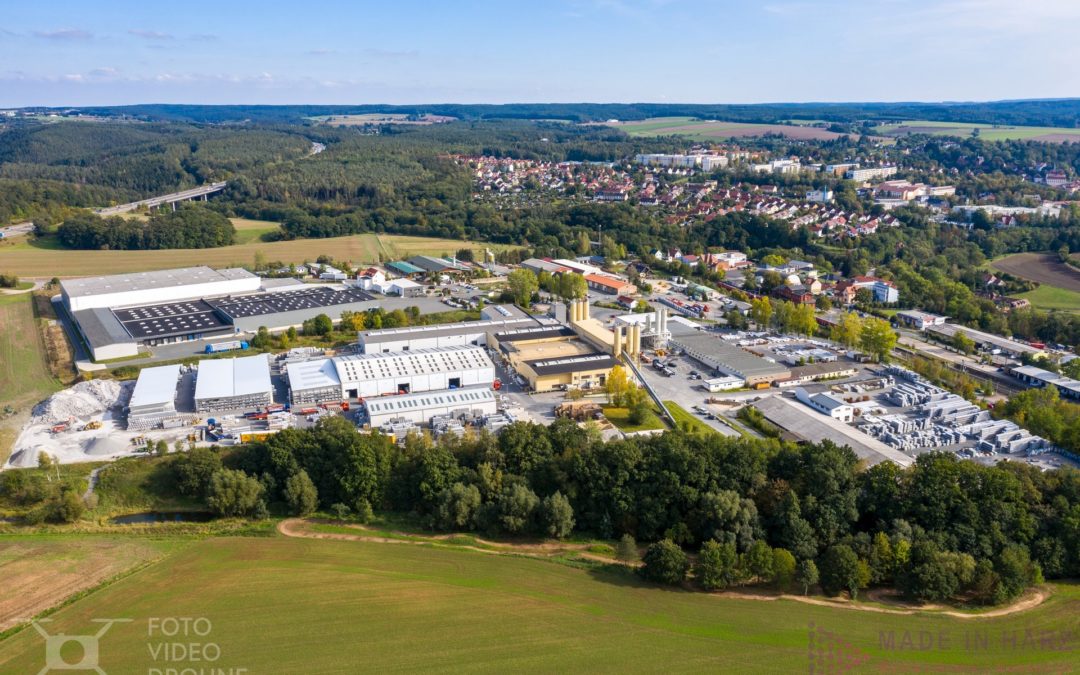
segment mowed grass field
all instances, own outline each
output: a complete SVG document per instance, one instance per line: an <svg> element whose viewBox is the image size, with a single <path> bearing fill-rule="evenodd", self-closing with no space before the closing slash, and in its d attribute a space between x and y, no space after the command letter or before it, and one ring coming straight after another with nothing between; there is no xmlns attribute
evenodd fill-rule
<svg viewBox="0 0 1080 675"><path fill-rule="evenodd" d="M152 667L243 669L251 673L450 672L807 672L811 655L810 634L826 656L833 647L866 660L851 672L988 672L1001 669L1029 672L1075 671L1075 636L1062 651L1057 645L1023 644L1025 631L1077 634L1080 629L1080 594L1076 586L1057 586L1053 597L1035 609L1005 617L973 620L923 614L897 615L811 605L788 600L749 600L647 586L625 571L587 570L528 558L434 548L420 545L255 537L207 539L191 543L164 559L57 611L47 626L51 634L86 635L100 629L93 619L133 619L113 626L100 642L100 666L111 675L152 672ZM44 666L44 641L33 629L24 629L0 643L0 673L35 673ZM161 643L214 644L221 652L213 662L153 660ZM168 617L202 618L199 635L167 637L152 628ZM929 649L901 648L904 633L934 641ZM964 649L975 634L986 637L985 648ZM881 634L894 636L894 648L882 647Z"/></svg>
<svg viewBox="0 0 1080 675"><path fill-rule="evenodd" d="M654 136L677 135L684 136L692 140L705 141L732 138L750 137L768 134L779 134L795 139L818 139L831 140L845 135L804 125L762 124L695 119L690 117L668 117L666 118L652 118L640 121L615 122L608 125L621 130L632 136Z"/></svg>
<svg viewBox="0 0 1080 675"><path fill-rule="evenodd" d="M364 234L322 239L302 239L290 241L265 242L261 240L262 235L278 228L275 223L236 219L238 244L221 248L138 251L85 251L64 249L53 239L47 237L35 240L22 237L0 246L0 270L20 276L41 278L86 276L107 273L135 272L198 265L208 265L215 268L253 264L256 252L261 252L267 261L280 261L287 264L314 260L324 254L338 260L360 263L377 262L381 256L386 260L414 255L435 255L452 254L462 248L472 248L480 260L484 247L496 252L513 247L501 245L445 239L397 235Z"/></svg>
<svg viewBox="0 0 1080 675"><path fill-rule="evenodd" d="M1050 142L1080 142L1080 128L1017 126L998 126L974 123L960 123L920 120L915 120L894 124L879 125L873 132L888 137L894 137L917 133L934 135L967 137L971 135L974 129L979 129L979 138L989 141L1018 140L1030 140Z"/></svg>

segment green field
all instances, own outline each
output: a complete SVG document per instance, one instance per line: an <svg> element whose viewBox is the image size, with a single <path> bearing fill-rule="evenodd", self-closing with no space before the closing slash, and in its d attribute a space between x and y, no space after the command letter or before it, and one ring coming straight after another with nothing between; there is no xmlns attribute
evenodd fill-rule
<svg viewBox="0 0 1080 675"><path fill-rule="evenodd" d="M641 424L632 424L629 420L629 409L624 407L604 406L603 409L604 416L617 428L622 432L631 433L642 431L647 431L665 429L669 428L664 422L651 407L644 420Z"/></svg>
<svg viewBox="0 0 1080 675"><path fill-rule="evenodd" d="M37 320L34 315L31 294L0 296L0 393L0 464L6 461L22 418L31 406L60 388L60 384L52 375L46 362L44 346ZM16 416L9 417L3 413L4 406L11 406Z"/></svg>
<svg viewBox="0 0 1080 675"><path fill-rule="evenodd" d="M834 139L845 135L801 124L764 124L710 120L704 120L688 117L663 117L639 121L613 122L607 125L621 130L631 136L654 136L677 135L693 140L705 141L758 136L766 134L779 134L795 139L816 139L825 140Z"/></svg>
<svg viewBox="0 0 1080 675"><path fill-rule="evenodd" d="M992 125L986 124L914 120L895 124L880 125L874 128L874 133L893 137L909 133L925 133L933 135L967 137L971 135L974 129L979 129L979 137L984 140L992 141L1013 140L1041 140L1053 142L1080 142L1080 128Z"/></svg>
<svg viewBox="0 0 1080 675"><path fill-rule="evenodd" d="M380 256L385 260L421 254L434 255L452 254L462 248L472 248L481 260L483 248L488 248L497 253L512 246L413 236L364 234L332 238L269 242L260 241L262 235L276 228L273 223L238 219L237 224L237 244L221 248L136 251L86 251L65 249L52 237L32 239L21 237L16 241L0 244L0 270L28 278L66 277L153 270L196 265L208 265L216 268L232 266L252 265L256 252L261 252L267 261L280 261L287 264L314 260L324 253L336 260L357 263L379 262Z"/></svg>
<svg viewBox="0 0 1080 675"><path fill-rule="evenodd" d="M1028 292L1016 295L1015 297L1027 299L1035 308L1046 310L1061 310L1073 312L1080 312L1080 292L1070 290L1045 284L1036 289Z"/></svg>
<svg viewBox="0 0 1080 675"><path fill-rule="evenodd" d="M673 401L663 401L665 406L674 418L679 428L686 430L692 433L719 433Z"/></svg>
<svg viewBox="0 0 1080 675"><path fill-rule="evenodd" d="M596 565L578 567L525 558L413 545L322 540L248 537L196 540L157 562L57 611L46 626L51 634L85 635L100 629L93 619L132 619L113 626L100 642L100 666L111 675L152 672L150 668L245 668L247 673L456 672L806 672L811 658L811 625L815 648L839 648L866 661L852 672L971 671L1063 672L1075 669L1075 644L1024 645L1025 631L1075 634L1080 628L1080 588L1058 585L1053 596L1037 609L1000 618L969 620L924 614L890 614L812 605L790 600L753 600L647 586L625 570ZM33 629L25 629L0 643L0 673L36 673L44 666L44 641ZM161 644L214 644L221 652L211 663L182 658L170 663L153 660ZM200 618L199 634L163 636L168 617ZM964 649L975 635L986 638L986 648ZM882 646L880 636L893 634L894 647ZM903 635L912 635L915 647L903 648ZM934 640L930 648L919 650L919 638Z"/></svg>

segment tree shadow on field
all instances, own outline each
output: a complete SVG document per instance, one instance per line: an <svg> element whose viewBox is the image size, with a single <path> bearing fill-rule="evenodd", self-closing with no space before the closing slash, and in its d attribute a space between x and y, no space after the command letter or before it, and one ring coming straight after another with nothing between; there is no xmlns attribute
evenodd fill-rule
<svg viewBox="0 0 1080 675"><path fill-rule="evenodd" d="M639 588L682 593L691 591L681 586L671 586L649 582L640 578L632 568L620 563L608 563L596 567L588 571L589 576L594 580L625 588Z"/></svg>

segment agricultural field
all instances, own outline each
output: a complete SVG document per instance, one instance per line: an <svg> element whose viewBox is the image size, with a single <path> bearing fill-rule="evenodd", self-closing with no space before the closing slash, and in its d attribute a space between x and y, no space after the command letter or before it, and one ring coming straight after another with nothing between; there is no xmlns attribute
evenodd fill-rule
<svg viewBox="0 0 1080 675"><path fill-rule="evenodd" d="M367 113L363 114L320 116L307 118L316 122L330 126L346 127L351 126L362 126L376 124L388 124L422 126L455 121L454 117L427 114L413 119L409 115L398 113Z"/></svg>
<svg viewBox="0 0 1080 675"><path fill-rule="evenodd" d="M73 595L102 583L140 564L157 558L177 547L177 542L129 537L11 536L0 538L0 633L30 617L57 606Z"/></svg>
<svg viewBox="0 0 1080 675"><path fill-rule="evenodd" d="M0 390L3 394L3 402L0 406L0 465L6 460L17 435L18 429L29 413L30 408L39 401L60 388L60 384L53 376L46 361L45 350L30 294L0 296Z"/></svg>
<svg viewBox="0 0 1080 675"><path fill-rule="evenodd" d="M227 537L191 540L161 560L59 609L45 626L50 634L91 635L101 630L95 619L128 619L113 625L100 641L100 667L110 674L148 672L154 668L217 668L227 672L344 672L361 657L365 669L374 672L562 672L741 672L798 672L813 664L832 672L840 655L854 672L983 671L1067 672L1075 667L1075 636L1080 628L1080 587L1053 585L1051 597L1033 609L992 618L962 618L927 612L890 612L872 603L865 612L816 598L818 604L744 594L715 595L649 586L621 567L590 561L566 565L532 558L389 541L385 543L278 537ZM34 673L44 666L44 642L35 630L26 628L0 642L0 672ZM168 636L175 616L201 620L187 635ZM186 645L188 657L165 663L159 651L176 643ZM213 662L192 660L191 645L216 645Z"/></svg>
<svg viewBox="0 0 1080 675"><path fill-rule="evenodd" d="M687 117L670 117L668 118L654 118L641 121L625 122L613 122L608 125L619 129L631 136L654 136L677 135L684 136L692 140L706 141L760 136L768 134L780 134L793 139L810 140L831 140L845 135L805 125L761 124L704 120Z"/></svg>
<svg viewBox="0 0 1080 675"><path fill-rule="evenodd" d="M1026 140L1059 143L1080 142L1080 128L1014 126L916 120L892 124L879 125L873 132L882 136L894 138L911 134L926 134L942 136L970 137L975 129L979 129L979 138L989 141Z"/></svg>
<svg viewBox="0 0 1080 675"><path fill-rule="evenodd" d="M1040 283L1040 288L1015 296L1028 299L1036 308L1048 310L1080 311L1080 270L1059 261L1056 255L1043 253L1021 253L1012 255L993 261L990 266L995 270Z"/></svg>
<svg viewBox="0 0 1080 675"><path fill-rule="evenodd" d="M334 238L268 242L259 240L263 234L274 229L276 225L267 222L236 219L239 244L220 248L137 251L88 251L64 249L51 237L33 239L21 238L17 241L0 243L0 270L26 278L76 277L107 273L133 272L196 265L219 267L251 265L257 252L261 252L267 261L280 261L287 264L314 260L323 254L354 263L366 263L406 256L423 254L432 255L452 254L462 248L472 248L481 259L484 247L496 252L514 247L509 246L445 239L398 235L361 234Z"/></svg>

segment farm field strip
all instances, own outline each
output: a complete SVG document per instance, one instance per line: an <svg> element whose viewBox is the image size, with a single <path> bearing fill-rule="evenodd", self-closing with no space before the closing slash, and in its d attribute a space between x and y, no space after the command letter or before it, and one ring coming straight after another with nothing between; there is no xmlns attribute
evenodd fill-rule
<svg viewBox="0 0 1080 675"><path fill-rule="evenodd" d="M344 664L361 652L367 671L482 672L584 671L669 672L731 671L788 672L805 669L817 646L843 649L864 661L854 672L1026 669L1054 672L1071 670L1075 655L1071 650L1023 646L1025 631L1075 635L1080 626L1080 588L1055 584L1052 597L1035 609L976 621L926 613L900 615L781 600L771 601L650 587L626 571L599 566L581 568L528 558L419 546L289 538L224 537L194 541L160 561L57 611L48 625L51 633L93 634L95 617L133 619L113 627L101 643L101 667L109 673L143 672L163 664L154 661L149 647L167 638L153 638L151 617L203 617L209 634L184 642L213 643L221 649L214 668L246 668L248 672L341 672ZM27 628L0 643L0 672L37 672L43 666L42 638ZM949 635L930 649L903 649L903 635ZM988 635L985 648L964 649L965 635ZM1012 647L1008 635L1020 636ZM169 663L180 668L199 664Z"/></svg>
<svg viewBox="0 0 1080 675"><path fill-rule="evenodd" d="M220 248L135 251L87 251L62 249L48 239L34 242L24 241L0 247L0 269L21 277L40 278L85 276L105 273L122 273L198 265L207 265L217 268L252 264L256 253L261 253L267 261L280 261L286 264L313 261L320 255L331 255L334 259L360 263L378 263L380 254L401 257L420 254L435 255L451 254L462 248L470 248L479 253L486 247L498 252L513 246L455 240L398 235L381 235L369 233L322 239L301 239L289 241L263 242L254 237L249 242ZM258 227L252 226L238 232L258 231Z"/></svg>
<svg viewBox="0 0 1080 675"><path fill-rule="evenodd" d="M979 137L984 140L996 141L1007 140L1033 140L1049 142L1080 142L1080 129L1064 127L1042 127L1011 125L996 125L976 123L961 123L921 120L913 120L895 124L880 125L874 129L874 133L890 137L894 137L908 133L925 133L931 135L969 137L975 129L979 129Z"/></svg>
<svg viewBox="0 0 1080 675"><path fill-rule="evenodd" d="M1080 292L1080 270L1059 261L1055 255L1043 253L1022 253L1005 257L992 263L993 268L1006 273L1043 284L1076 292Z"/></svg>
<svg viewBox="0 0 1080 675"><path fill-rule="evenodd" d="M806 125L765 124L696 119L684 117L671 118L656 118L638 121L611 123L609 126L620 129L632 136L682 135L694 140L709 140L758 136L768 134L779 134L796 139L834 139L845 135Z"/></svg>

